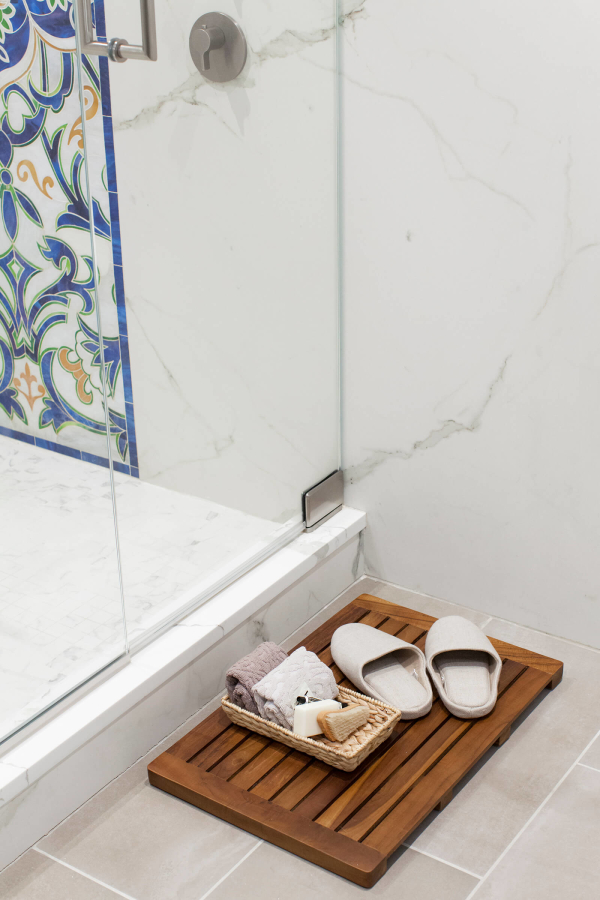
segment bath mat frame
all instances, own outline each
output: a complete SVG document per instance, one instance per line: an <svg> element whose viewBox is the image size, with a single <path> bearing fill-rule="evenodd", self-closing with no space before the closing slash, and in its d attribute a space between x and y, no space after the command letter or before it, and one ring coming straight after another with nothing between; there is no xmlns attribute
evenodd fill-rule
<svg viewBox="0 0 600 900"><path fill-rule="evenodd" d="M434 809L442 809L451 801L454 788L494 744L500 746L509 738L512 724L546 688L554 689L562 678L562 662L491 638L503 661L498 702L493 712L479 720L462 720L451 716L436 697L431 713L421 719L397 723L393 732L354 772L343 772L305 754L232 723L220 708L149 765L149 783L245 830L364 887L372 887L386 871L389 858ZM361 595L301 642L332 668L338 684L355 690L333 663L329 647L332 634L342 623L361 622L394 634L423 649L427 632L436 618L368 595Z"/></svg>

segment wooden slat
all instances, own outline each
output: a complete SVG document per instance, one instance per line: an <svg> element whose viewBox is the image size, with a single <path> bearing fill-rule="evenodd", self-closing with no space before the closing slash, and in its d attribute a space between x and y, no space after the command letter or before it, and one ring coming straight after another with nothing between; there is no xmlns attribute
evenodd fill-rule
<svg viewBox="0 0 600 900"><path fill-rule="evenodd" d="M292 753L292 750L285 745L273 741L244 768L230 778L230 782L240 788L245 790L249 790L274 767Z"/></svg>
<svg viewBox="0 0 600 900"><path fill-rule="evenodd" d="M310 792L294 807L294 812L298 817L314 820L322 811L326 807L350 786L355 778L359 777L366 766L366 761L353 772L346 772L328 767L327 777L319 784L318 789ZM397 740L397 736L393 736L390 740Z"/></svg>
<svg viewBox="0 0 600 900"><path fill-rule="evenodd" d="M150 783L215 815L225 818L231 823L329 870L352 880L364 887L371 887L386 870L387 859L371 847L363 847L348 839L308 820L299 820L295 814L254 795L250 795L231 784L166 753L159 757L160 767L153 763L148 767Z"/></svg>
<svg viewBox="0 0 600 900"><path fill-rule="evenodd" d="M331 669L337 684L339 685L345 678L344 674L341 671L335 664L332 664Z"/></svg>
<svg viewBox="0 0 600 900"><path fill-rule="evenodd" d="M531 703L546 686L548 675L529 666L515 683L500 697L493 713L483 719L475 720L465 736L444 755L443 764L434 767L427 778L422 780L383 820L366 838L363 843L388 855L395 851L432 810L447 791L453 788L487 751L510 722L514 721Z"/></svg>
<svg viewBox="0 0 600 900"><path fill-rule="evenodd" d="M367 625L374 628L381 628L386 623L388 616L382 614L377 612L367 610L365 616L360 619L360 624Z"/></svg>
<svg viewBox="0 0 600 900"><path fill-rule="evenodd" d="M167 752L176 757L185 761L198 754L210 743L231 727L231 722L220 706L217 710L200 723L170 748Z"/></svg>
<svg viewBox="0 0 600 900"><path fill-rule="evenodd" d="M273 799L274 803L288 810L295 810L299 803L314 790L328 777L331 772L331 767L318 760L313 759L308 767L303 771Z"/></svg>
<svg viewBox="0 0 600 900"><path fill-rule="evenodd" d="M254 733L249 733L245 740L214 766L210 768L211 773L227 780L237 773L238 771L249 764L258 754L272 743L270 739L264 736Z"/></svg>
<svg viewBox="0 0 600 900"><path fill-rule="evenodd" d="M422 630L428 630L436 620L434 617L428 615L405 607L364 593L352 602L355 607L381 613L381 614L396 617L408 623L422 628Z"/></svg>
<svg viewBox="0 0 600 900"><path fill-rule="evenodd" d="M422 628L409 624L402 628L402 630L397 634L398 638L409 643L413 644L421 638L426 636L426 632L424 632ZM390 621L394 621L391 618Z"/></svg>
<svg viewBox="0 0 600 900"><path fill-rule="evenodd" d="M421 638L414 642L414 646L420 648L424 653L427 634L428 633L424 633ZM434 686L432 685L434 696L436 696L436 691Z"/></svg>
<svg viewBox="0 0 600 900"><path fill-rule="evenodd" d="M204 749L189 760L189 764L202 769L207 770L214 766L223 759L244 741L247 739L249 732L245 729L230 722L230 727Z"/></svg>
<svg viewBox="0 0 600 900"><path fill-rule="evenodd" d="M311 757L298 751L294 751L285 759L285 765L281 764L271 769L259 783L252 789L252 793L264 798L270 800L311 763Z"/></svg>
<svg viewBox="0 0 600 900"><path fill-rule="evenodd" d="M382 615L383 623L377 628L382 632L400 637L401 637L403 630L409 627L409 624L400 620L395 617L383 617ZM403 641L408 639L402 637ZM375 615L375 612L370 614Z"/></svg>
<svg viewBox="0 0 600 900"><path fill-rule="evenodd" d="M317 655L321 662L330 667L331 667L333 663L333 659L331 651L330 646L328 646L321 650Z"/></svg>

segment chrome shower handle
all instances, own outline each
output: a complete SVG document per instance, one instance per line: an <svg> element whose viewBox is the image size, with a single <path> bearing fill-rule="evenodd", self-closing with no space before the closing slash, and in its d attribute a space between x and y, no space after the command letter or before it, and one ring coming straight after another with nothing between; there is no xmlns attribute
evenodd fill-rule
<svg viewBox="0 0 600 900"><path fill-rule="evenodd" d="M190 39L193 43L198 53L201 71L205 72L210 69L210 51L224 47L226 41L224 31L219 27L202 26L194 31Z"/></svg>
<svg viewBox="0 0 600 900"><path fill-rule="evenodd" d="M91 0L75 0L76 14L76 23L81 53L91 55L108 56L113 62L124 62L128 59L135 59L143 61L157 61L156 21L154 0L140 0L140 5L142 29L142 45L133 45L121 38L113 38L107 42L95 40L94 35Z"/></svg>

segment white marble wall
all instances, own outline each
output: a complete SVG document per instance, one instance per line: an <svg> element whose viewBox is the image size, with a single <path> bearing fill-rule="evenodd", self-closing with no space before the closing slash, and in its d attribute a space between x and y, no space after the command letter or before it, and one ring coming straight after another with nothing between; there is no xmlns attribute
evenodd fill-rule
<svg viewBox="0 0 600 900"><path fill-rule="evenodd" d="M600 10L589 0L547 4L539 0L471 4L458 0L366 0L344 27L345 283L345 461L349 503L369 513L366 550L369 571L398 584L600 647L600 480L598 470L600 387Z"/></svg>
<svg viewBox="0 0 600 900"><path fill-rule="evenodd" d="M226 85L208 84L193 66L188 50L189 33L196 18L215 7L207 0L163 0L157 3L159 62L111 66L111 86L134 401L141 478L279 522L298 516L302 492L338 467L335 55L335 0L223 0L217 8L239 20L250 43L248 65L238 80ZM107 0L107 30L134 40L139 33L139 5Z"/></svg>

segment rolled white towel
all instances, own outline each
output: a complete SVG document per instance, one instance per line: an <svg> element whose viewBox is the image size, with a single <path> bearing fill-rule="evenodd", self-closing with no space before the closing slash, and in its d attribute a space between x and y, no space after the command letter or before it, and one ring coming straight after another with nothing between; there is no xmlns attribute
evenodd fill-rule
<svg viewBox="0 0 600 900"><path fill-rule="evenodd" d="M319 699L335 699L338 695L338 688L331 669L319 660L315 653L300 647L285 660L261 679L252 689L260 716L283 727L291 730L293 726L295 701L301 685L305 682L310 689L311 695Z"/></svg>

